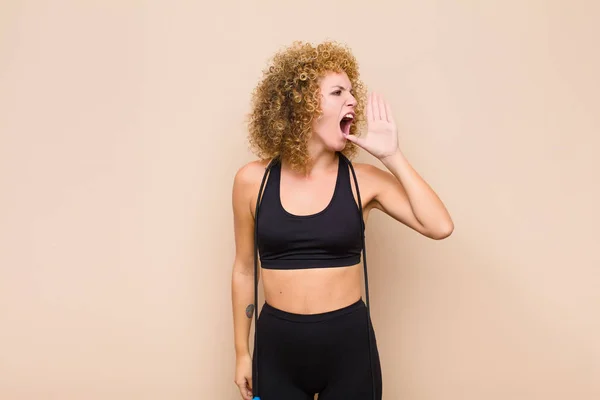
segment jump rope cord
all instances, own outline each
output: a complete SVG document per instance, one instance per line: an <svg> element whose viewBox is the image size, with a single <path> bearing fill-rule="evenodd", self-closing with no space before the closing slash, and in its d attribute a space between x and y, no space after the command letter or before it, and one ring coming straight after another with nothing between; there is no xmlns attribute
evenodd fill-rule
<svg viewBox="0 0 600 400"><path fill-rule="evenodd" d="M268 165L265 170L260 187L256 203L255 211L254 242L254 319L255 323L254 325L255 329L254 334L254 360L253 365L257 367L253 369L253 383L252 387L255 400L259 400L260 398L258 394L258 354L257 327L259 310L258 309L258 217L262 194L267 176L277 159L275 157Z"/></svg>
<svg viewBox="0 0 600 400"><path fill-rule="evenodd" d="M367 264L366 245L365 233L366 229L363 214L362 204L359 187L354 168L350 160L341 154L340 154L350 167L355 185L359 210L361 225L361 232L363 256L364 276L367 313L367 330L369 354L369 358L372 381L372 391L373 399L376 400L376 384L373 365L372 354L371 322L370 307Z"/></svg>
<svg viewBox="0 0 600 400"><path fill-rule="evenodd" d="M254 359L253 384L254 400L260 400L258 389L259 380L258 371L258 343L257 339L258 307L258 217L261 201L262 194L268 173L277 160L275 157L268 165L265 170L260 187L256 204L255 211L254 248L254 303L255 307L254 314L255 325L254 338ZM361 234L363 257L366 302L367 314L367 330L369 354L369 358L372 380L373 399L376 399L375 382L374 370L372 361L371 330L370 302L369 298L368 279L366 250L365 229L365 221L364 223L362 204L358 183L353 165L347 157L340 153L339 154L350 167L355 185L359 210L359 215L361 223Z"/></svg>

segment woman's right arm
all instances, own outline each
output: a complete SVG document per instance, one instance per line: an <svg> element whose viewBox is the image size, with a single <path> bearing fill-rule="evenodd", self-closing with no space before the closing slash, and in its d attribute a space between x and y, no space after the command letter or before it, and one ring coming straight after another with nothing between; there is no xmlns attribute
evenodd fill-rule
<svg viewBox="0 0 600 400"><path fill-rule="evenodd" d="M232 194L235 246L235 255L232 273L232 303L234 334L234 343L237 363L235 380L244 398L250 398L252 386L251 367L251 360L249 348L249 334L254 311L257 312L254 302L254 217L252 211L253 198L258 193L258 187L256 183L256 174L261 172L256 163L251 163L239 169L234 179Z"/></svg>

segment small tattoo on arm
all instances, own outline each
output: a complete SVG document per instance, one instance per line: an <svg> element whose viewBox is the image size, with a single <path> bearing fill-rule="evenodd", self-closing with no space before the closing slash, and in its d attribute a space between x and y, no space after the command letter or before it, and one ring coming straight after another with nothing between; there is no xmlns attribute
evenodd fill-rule
<svg viewBox="0 0 600 400"><path fill-rule="evenodd" d="M249 304L246 309L246 315L248 318L252 318L253 313L254 309L254 305L253 304Z"/></svg>

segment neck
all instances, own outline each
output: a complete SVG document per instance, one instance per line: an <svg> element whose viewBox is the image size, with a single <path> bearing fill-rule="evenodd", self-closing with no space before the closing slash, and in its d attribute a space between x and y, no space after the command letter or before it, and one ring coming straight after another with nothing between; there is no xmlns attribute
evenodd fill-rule
<svg viewBox="0 0 600 400"><path fill-rule="evenodd" d="M337 166L338 160L338 156L337 152L323 149L318 151L313 150L309 146L309 160L304 172L298 172L298 174L305 178L310 178L312 175L321 173L321 172L329 170ZM285 161L282 163L285 164Z"/></svg>
<svg viewBox="0 0 600 400"><path fill-rule="evenodd" d="M306 174L308 177L311 173L329 169L337 165L337 152L326 148L324 143L318 139L318 135L314 133L308 143L308 147L309 161L306 170Z"/></svg>
<svg viewBox="0 0 600 400"><path fill-rule="evenodd" d="M335 165L337 165L337 153L333 151L324 151L317 152L309 152L310 156L309 162L306 170L306 174L310 175L311 173L329 169Z"/></svg>

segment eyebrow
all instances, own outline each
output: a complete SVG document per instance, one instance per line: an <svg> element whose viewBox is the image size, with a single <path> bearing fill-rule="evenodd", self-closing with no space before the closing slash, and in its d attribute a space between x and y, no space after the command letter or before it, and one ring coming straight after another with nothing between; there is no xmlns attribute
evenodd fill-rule
<svg viewBox="0 0 600 400"><path fill-rule="evenodd" d="M334 85L333 88L339 88L343 90L346 90L346 88L340 85Z"/></svg>

